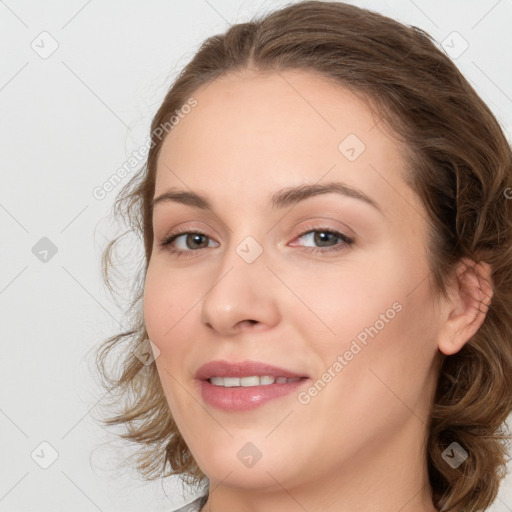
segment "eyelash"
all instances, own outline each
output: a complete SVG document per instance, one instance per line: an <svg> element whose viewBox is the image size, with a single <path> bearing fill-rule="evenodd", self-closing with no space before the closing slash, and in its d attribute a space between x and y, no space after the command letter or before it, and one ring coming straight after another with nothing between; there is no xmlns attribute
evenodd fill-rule
<svg viewBox="0 0 512 512"><path fill-rule="evenodd" d="M341 239L343 243L326 248L307 247L303 248L308 252L315 253L315 254L320 253L337 252L343 250L345 246L349 247L354 243L353 239L337 231L327 228L309 226L304 228L306 231L302 232L297 238L301 238L311 233L318 232L331 234ZM160 246L164 248L172 254L178 257L183 256L188 257L192 257L192 253L198 252L198 249L194 250L184 250L171 248L171 243L180 236L187 234L197 234L202 235L209 239L210 237L199 231L195 230L188 230L184 229L172 233L166 237L160 242Z"/></svg>

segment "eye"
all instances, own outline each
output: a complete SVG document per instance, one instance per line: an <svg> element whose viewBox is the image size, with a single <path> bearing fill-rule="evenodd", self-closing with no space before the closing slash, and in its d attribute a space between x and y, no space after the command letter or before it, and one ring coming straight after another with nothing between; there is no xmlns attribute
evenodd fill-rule
<svg viewBox="0 0 512 512"><path fill-rule="evenodd" d="M208 242L204 242L210 238L208 236L198 231L181 231L183 232L172 233L163 240L160 245L170 252L178 256L184 255L189 256L198 249L202 249L208 247ZM181 238L183 238L182 243L182 248L175 248L173 244Z"/></svg>
<svg viewBox="0 0 512 512"><path fill-rule="evenodd" d="M160 246L177 256L192 256L194 252L198 252L198 250L213 247L208 243L212 241L207 235L198 231L181 231L170 234L160 242ZM304 239L320 246L318 247L305 246L304 248L307 252L318 253L324 253L334 251L339 251L354 243L353 239L337 231L327 228L317 227L313 229L310 227L297 238ZM181 247L174 246L181 238ZM293 246L301 244L290 244Z"/></svg>
<svg viewBox="0 0 512 512"><path fill-rule="evenodd" d="M353 239L337 231L327 228L315 227L314 229L308 228L310 230L301 234L297 239L303 239L318 245L319 247L306 246L305 249L309 252L318 253L316 252L322 253L334 251L339 251L343 249L347 246L351 246L354 242ZM335 240L339 240L337 244Z"/></svg>

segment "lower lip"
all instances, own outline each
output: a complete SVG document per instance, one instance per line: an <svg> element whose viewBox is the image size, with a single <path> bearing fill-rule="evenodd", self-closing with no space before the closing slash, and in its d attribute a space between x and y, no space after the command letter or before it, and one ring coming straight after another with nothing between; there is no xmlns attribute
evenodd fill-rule
<svg viewBox="0 0 512 512"><path fill-rule="evenodd" d="M304 384L309 379L304 378L300 380L286 383L278 383L249 387L226 387L213 385L208 381L199 381L201 394L203 399L206 403L219 409L230 411L242 411L254 409L272 400L288 395Z"/></svg>

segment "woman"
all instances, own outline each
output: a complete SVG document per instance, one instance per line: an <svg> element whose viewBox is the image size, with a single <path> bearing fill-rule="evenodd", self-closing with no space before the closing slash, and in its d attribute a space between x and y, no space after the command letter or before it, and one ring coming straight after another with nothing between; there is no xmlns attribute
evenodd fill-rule
<svg viewBox="0 0 512 512"><path fill-rule="evenodd" d="M504 422L512 409L512 205L512 152L496 119L446 55L438 49L427 34L370 11L341 3L301 2L208 39L173 84L153 120L147 165L120 195L116 207L143 237L146 259L134 307L139 316L133 328L108 340L98 354L99 365L123 339L129 342L120 379L111 379L109 389L117 392L123 408L106 424L128 424L126 438L141 444L138 467L150 478L173 473L202 486L203 494L180 511L414 511L483 510L495 500L505 465ZM105 252L106 280L114 241Z"/></svg>

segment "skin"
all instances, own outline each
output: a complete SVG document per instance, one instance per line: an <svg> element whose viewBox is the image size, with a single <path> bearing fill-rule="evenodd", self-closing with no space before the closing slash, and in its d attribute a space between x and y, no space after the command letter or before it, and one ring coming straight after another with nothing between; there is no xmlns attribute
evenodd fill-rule
<svg viewBox="0 0 512 512"><path fill-rule="evenodd" d="M424 443L440 357L457 352L476 331L485 317L475 305L489 292L477 278L458 272L449 285L450 294L445 300L436 293L427 263L427 216L418 198L401 178L406 165L401 147L361 101L344 88L306 71L258 74L247 70L222 77L193 93L199 104L166 136L158 159L155 198L173 186L206 195L213 205L213 213L174 202L158 203L153 213L154 244L144 289L144 316L149 337L160 351L156 364L170 410L197 463L210 480L211 494L203 511L296 512L434 511L428 481ZM298 391L307 390L347 351L358 334L374 324L397 302L402 308L307 404L300 403L296 392L247 412L222 411L203 403L193 374L201 365L213 359L256 360L280 366L311 377ZM281 188L331 181L342 182L363 191L378 204L383 212L356 198L332 193L314 196L285 209L272 211L269 197ZM195 228L206 236L201 240L181 235L173 246L194 254L177 257L158 244L178 227ZM315 254L306 251L308 247L323 247L310 231L335 230L355 239L350 247L334 235L323 244L342 250ZM352 162L337 148L348 134L355 134L367 148ZM253 263L247 263L235 250L248 235L254 238L264 251ZM261 459L248 469L236 455L248 441L261 452ZM464 290L470 288L476 292L470 300Z"/></svg>

